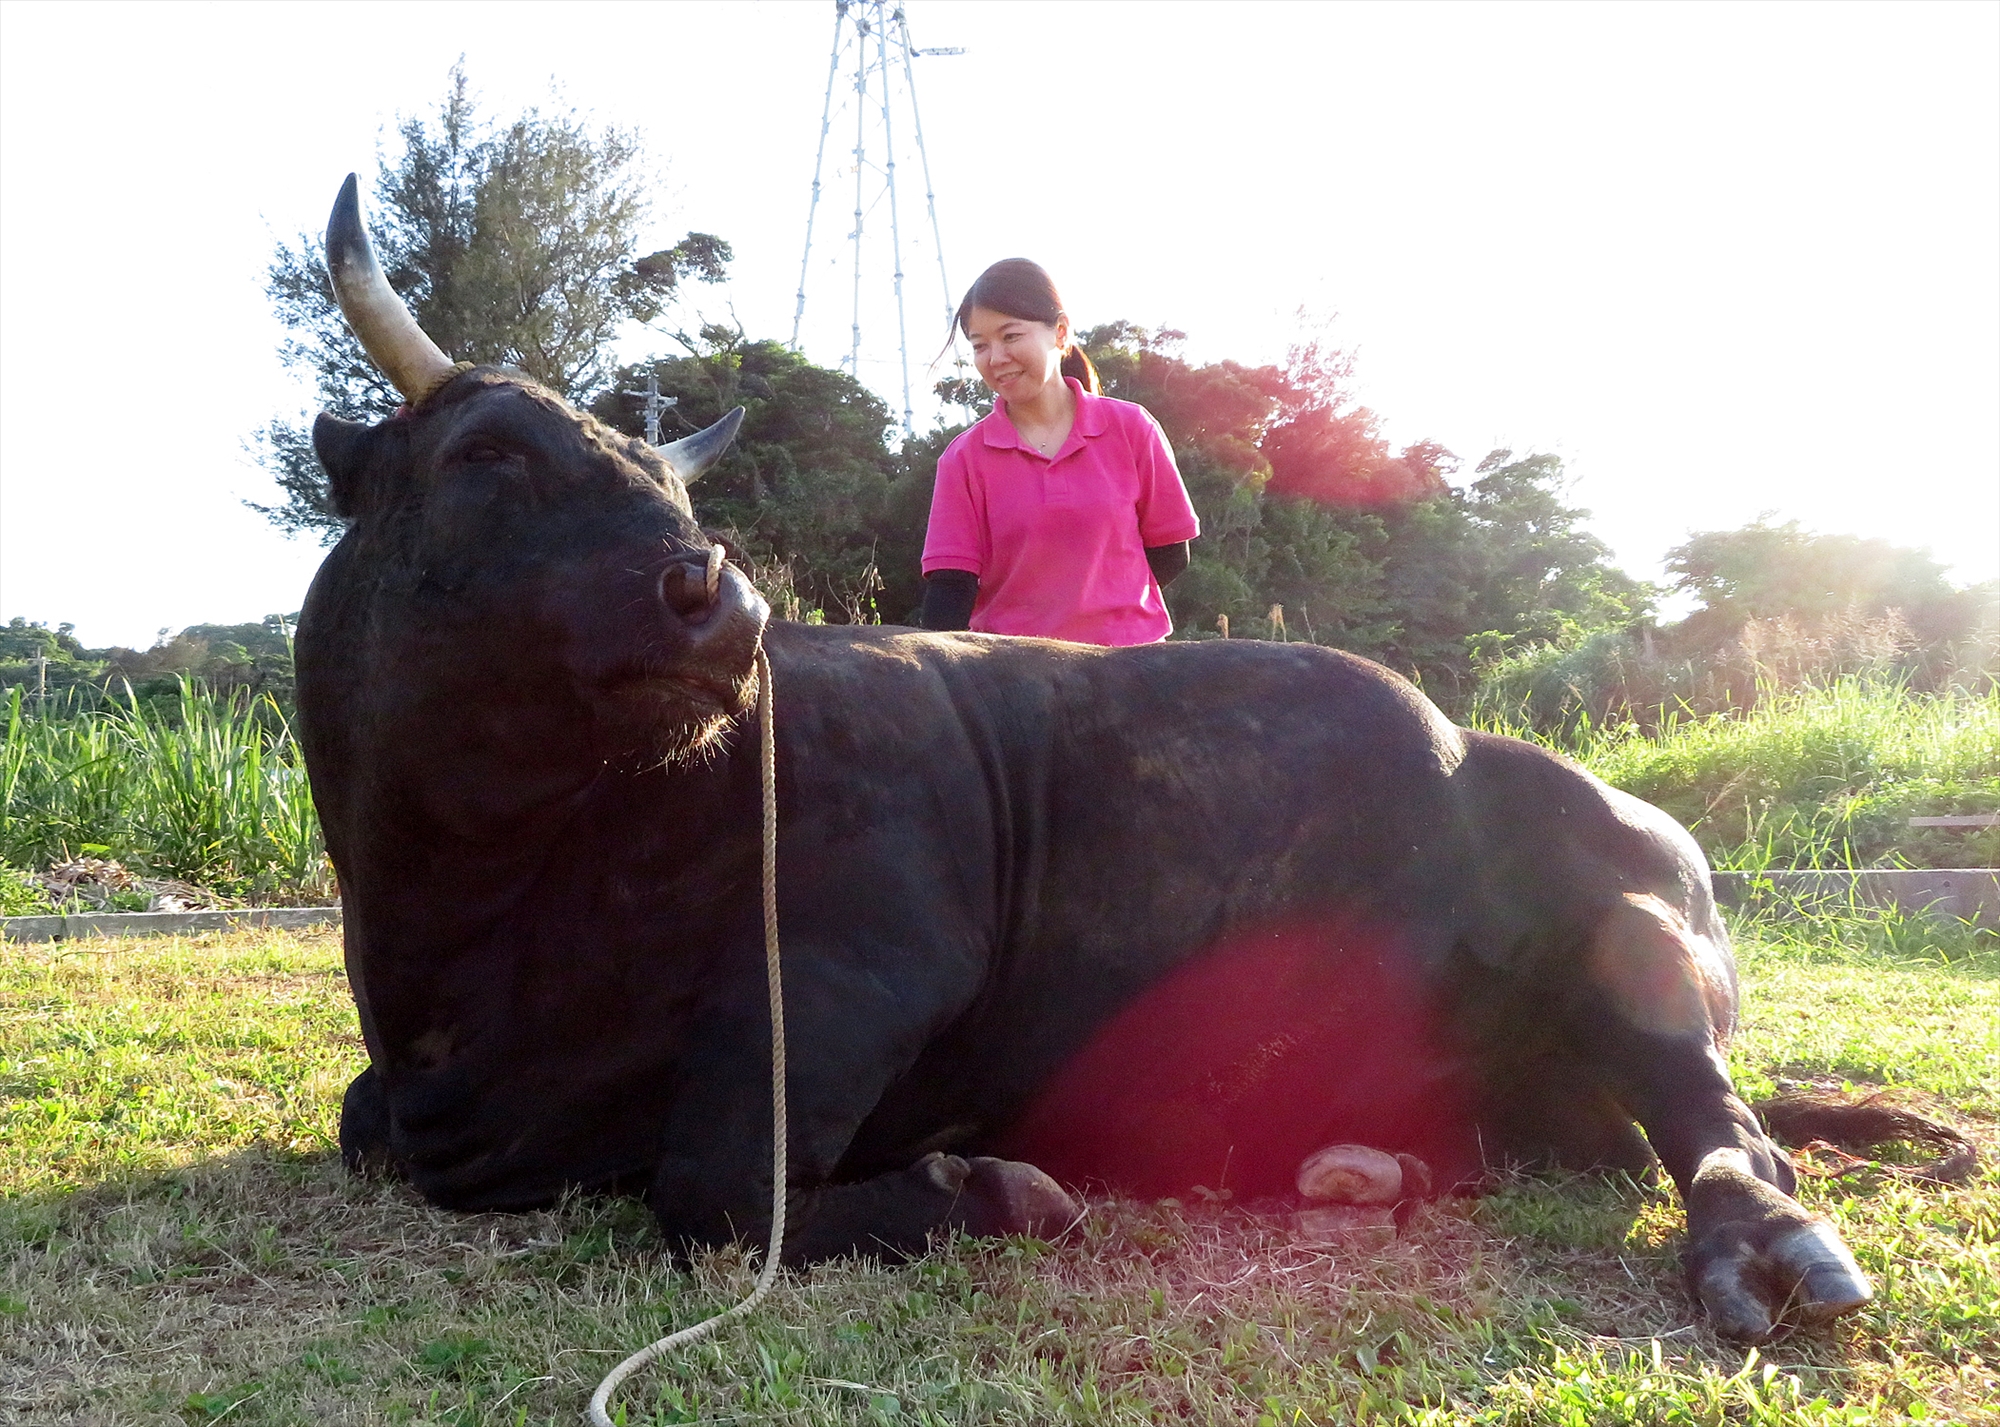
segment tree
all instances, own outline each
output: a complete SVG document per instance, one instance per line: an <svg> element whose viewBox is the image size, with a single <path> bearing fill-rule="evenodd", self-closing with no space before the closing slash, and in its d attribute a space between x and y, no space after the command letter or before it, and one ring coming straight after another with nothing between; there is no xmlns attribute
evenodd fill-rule
<svg viewBox="0 0 2000 1427"><path fill-rule="evenodd" d="M1310 639L1376 658L1422 681L1433 694L1454 705L1470 684L1474 658L1583 630L1626 627L1650 608L1651 590L1612 566L1607 548L1581 528L1587 513L1564 504L1562 463L1553 456L1491 452L1467 489L1450 484L1458 460L1434 442L1418 442L1395 452L1380 435L1376 416L1351 398L1349 358L1322 342L1294 347L1283 367L1188 363L1178 354L1182 335L1115 322L1081 334L1110 395L1142 403L1162 422L1203 525L1188 570L1167 592L1180 637L1207 637L1225 615L1232 635Z"/></svg>
<svg viewBox="0 0 2000 1427"><path fill-rule="evenodd" d="M635 436L643 429L636 402L624 394L655 375L662 393L674 397L680 435L701 429L740 403L747 409L744 425L730 449L692 492L701 521L751 564L760 584L780 603L795 599L794 616L815 610L832 621L903 620L920 599L917 575L931 476L923 472L919 504L901 477L908 468L887 446L891 416L882 400L844 372L816 366L778 341L746 341L738 330L710 324L691 342L687 355L657 358L623 369L590 408L600 419Z"/></svg>
<svg viewBox="0 0 2000 1427"><path fill-rule="evenodd" d="M1666 563L1676 589L1699 597L1702 606L1664 634L1666 646L1681 657L1714 662L1735 646L1748 646L1766 663L1775 658L1765 645L1784 644L1824 676L1882 665L1884 640L1895 647L1895 662L1917 688L1941 687L1970 670L1990 670L1995 639L2000 637L2000 593L1993 584L1954 589L1930 552L1852 535L1814 533L1793 520L1774 525L1767 514L1736 530L1695 532L1667 553Z"/></svg>
<svg viewBox="0 0 2000 1427"><path fill-rule="evenodd" d="M1267 489L1273 496L1336 508L1381 510L1444 495L1450 490L1447 476L1457 468L1456 457L1434 442L1419 442L1397 455L1380 435L1375 413L1355 403L1349 386L1353 371L1351 357L1317 339L1292 347L1284 371L1288 391L1283 416L1262 445L1272 467Z"/></svg>
<svg viewBox="0 0 2000 1427"><path fill-rule="evenodd" d="M687 281L720 282L733 256L727 242L694 232L670 249L638 256L637 235L648 214L648 180L636 134L610 127L595 131L576 112L530 110L501 126L479 115L461 62L434 117L400 122L401 153L377 175L370 233L386 276L428 333L452 359L509 365L581 405L611 378L607 347L622 326L655 321L675 303ZM378 419L393 412L402 399L369 361L341 317L325 268L320 237L306 235L277 249L267 290L279 319L291 334L280 349L286 365L311 377L322 408L349 419ZM324 484L304 422L278 419L257 432L252 445L284 495L279 505L251 505L289 533L312 532L331 542L344 526L326 507Z"/></svg>
<svg viewBox="0 0 2000 1427"><path fill-rule="evenodd" d="M26 662L39 658L70 663L86 658L89 654L74 636L72 624L65 622L52 631L42 622L31 622L17 615L0 628L0 663Z"/></svg>
<svg viewBox="0 0 2000 1427"><path fill-rule="evenodd" d="M1872 615L1894 608L1909 612L1952 594L1943 569L1926 551L1895 546L1884 540L1806 532L1796 520L1774 525L1764 516L1737 530L1697 532L1667 553L1666 564L1676 590L1696 595L1714 623L1737 625L1746 619L1788 615L1809 620L1851 607Z"/></svg>
<svg viewBox="0 0 2000 1427"><path fill-rule="evenodd" d="M1485 557L1478 616L1486 628L1500 631L1510 644L1558 638L1577 630L1627 626L1650 609L1653 591L1610 563L1609 547L1582 528L1590 512L1564 504L1565 475L1560 458L1545 454L1516 458L1512 451L1496 450L1479 463L1476 479L1465 496L1468 511L1478 526Z"/></svg>
<svg viewBox="0 0 2000 1427"><path fill-rule="evenodd" d="M293 683L291 637L298 615L271 614L256 624L190 626L175 634L164 628L152 648L143 651L116 646L100 649L86 649L74 636L69 623L54 629L16 617L0 628L0 703L11 686L30 691L45 686L50 692L88 690L95 699L128 683L143 698L174 692L181 676L198 679L211 689L244 689L272 694L288 705ZM48 660L45 667L37 666L38 657Z"/></svg>

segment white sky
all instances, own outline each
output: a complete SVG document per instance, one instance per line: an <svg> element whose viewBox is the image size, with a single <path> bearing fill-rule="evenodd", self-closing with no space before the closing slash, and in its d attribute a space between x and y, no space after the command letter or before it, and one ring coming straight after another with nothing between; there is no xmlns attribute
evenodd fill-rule
<svg viewBox="0 0 2000 1427"><path fill-rule="evenodd" d="M1273 361L1295 337L1302 305L1359 356L1359 390L1398 442L1433 436L1473 461L1494 444L1562 453L1599 532L1641 576L1691 528L1730 528L1768 509L1812 527L1929 546L1964 583L2000 574L2000 5L943 5L912 0L915 42L969 52L918 61L924 124L953 284L1001 256L1032 255L1053 272L1080 324L1118 317L1187 331L1191 357ZM547 98L552 79L576 107L643 130L665 174L655 236L663 246L691 227L722 234L738 252L727 300L753 336L789 337L832 27L832 4L44 5L10 0L0 7L0 616L74 622L86 643L149 643L158 628L295 610L321 550L280 536L239 502L272 494L241 444L258 424L310 401L279 365L262 281L275 239L319 227L346 172L370 173L396 114L430 111L461 51L486 108L504 115ZM851 289L852 114L830 140L809 297L807 351L827 363L844 356ZM941 339L940 298L913 153L899 151L913 346L926 362ZM870 309L865 376L889 389L886 309Z"/></svg>

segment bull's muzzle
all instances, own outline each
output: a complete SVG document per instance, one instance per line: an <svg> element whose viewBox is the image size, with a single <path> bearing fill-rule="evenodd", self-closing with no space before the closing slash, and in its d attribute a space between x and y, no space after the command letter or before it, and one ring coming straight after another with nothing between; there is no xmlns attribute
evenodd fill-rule
<svg viewBox="0 0 2000 1427"><path fill-rule="evenodd" d="M677 558L666 566L659 577L657 594L660 600L682 624L690 627L706 623L723 600L722 575L729 571L725 563L711 578L712 560L706 553Z"/></svg>
<svg viewBox="0 0 2000 1427"><path fill-rule="evenodd" d="M711 575L711 559L705 551L673 557L663 568L657 581L657 595L664 621L678 637L677 676L734 695L746 692L758 643L770 614L768 604L739 570L725 562Z"/></svg>

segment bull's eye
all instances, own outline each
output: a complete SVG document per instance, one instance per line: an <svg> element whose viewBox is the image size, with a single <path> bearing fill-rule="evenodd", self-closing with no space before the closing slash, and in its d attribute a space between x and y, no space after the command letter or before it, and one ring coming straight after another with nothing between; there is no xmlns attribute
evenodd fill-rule
<svg viewBox="0 0 2000 1427"><path fill-rule="evenodd" d="M507 453L497 445L490 442L480 441L467 446L461 454L461 460L469 464L492 464L507 460Z"/></svg>

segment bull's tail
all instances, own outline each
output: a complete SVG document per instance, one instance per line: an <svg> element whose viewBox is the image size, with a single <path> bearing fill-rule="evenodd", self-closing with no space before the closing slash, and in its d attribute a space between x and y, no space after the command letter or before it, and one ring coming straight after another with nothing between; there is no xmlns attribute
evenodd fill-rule
<svg viewBox="0 0 2000 1427"><path fill-rule="evenodd" d="M1888 1144L1907 1143L1929 1147L1937 1157L1923 1164L1878 1166L1908 1177L1947 1183L1959 1183L1971 1175L1978 1163L1977 1147L1954 1127L1893 1102L1885 1091L1861 1095L1810 1089L1780 1095L1753 1106L1772 1137L1790 1148L1827 1145L1849 1156L1870 1156Z"/></svg>

